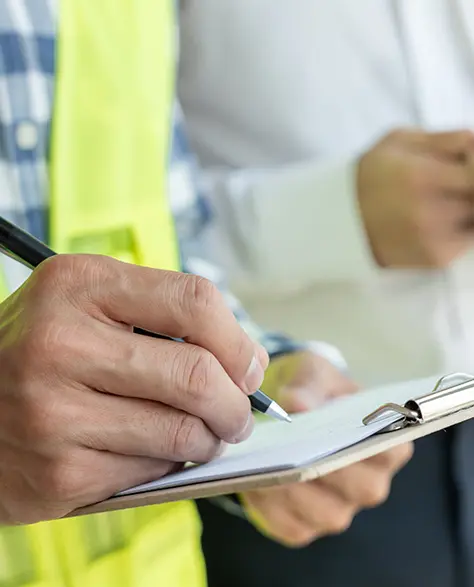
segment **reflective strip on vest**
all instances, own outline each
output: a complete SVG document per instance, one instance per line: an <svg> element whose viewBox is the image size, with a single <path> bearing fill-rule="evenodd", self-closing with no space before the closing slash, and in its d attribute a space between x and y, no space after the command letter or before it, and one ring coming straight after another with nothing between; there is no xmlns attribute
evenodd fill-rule
<svg viewBox="0 0 474 587"><path fill-rule="evenodd" d="M58 64L51 155L51 206L50 223L51 245L59 252L94 252L149 266L178 269L178 255L172 220L165 191L173 88L174 48L173 2L169 0L100 0L94 2L60 1ZM0 532L0 564L5 572L0 577L0 586L17 587L84 587L203 587L205 583L204 565L200 549L200 524L193 504L188 502L59 521L24 528L4 529Z"/></svg>

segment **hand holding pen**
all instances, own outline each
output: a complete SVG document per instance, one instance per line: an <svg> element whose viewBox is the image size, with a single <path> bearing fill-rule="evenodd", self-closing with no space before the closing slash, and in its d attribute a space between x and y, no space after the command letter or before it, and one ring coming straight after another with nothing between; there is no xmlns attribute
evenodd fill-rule
<svg viewBox="0 0 474 587"><path fill-rule="evenodd" d="M16 467L7 470L6 486L15 488L11 496L2 496L1 523L28 522L61 516L78 507L106 498L127 487L158 478L187 461L204 462L219 454L223 442L236 443L248 438L253 427L248 398L261 386L264 369L254 344L239 326L218 292L209 282L194 276L128 265L104 256L43 254L52 257L38 267L25 286L0 307L0 423L3 433L0 442L0 461L13 459ZM29 235L13 232L9 223L0 223L0 240L9 254L31 265L39 264L25 249ZM132 327L162 334L185 342L136 335ZM16 477L20 469L28 483ZM7 435L12 442L2 442Z"/></svg>

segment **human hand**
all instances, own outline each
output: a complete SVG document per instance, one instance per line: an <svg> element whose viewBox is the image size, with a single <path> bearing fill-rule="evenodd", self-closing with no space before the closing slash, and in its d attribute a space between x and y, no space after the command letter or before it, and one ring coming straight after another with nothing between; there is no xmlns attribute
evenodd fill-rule
<svg viewBox="0 0 474 587"><path fill-rule="evenodd" d="M39 266L27 282L0 306L0 524L28 523L62 517L75 509L103 499L133 485L161 477L187 461L204 462L218 455L223 442L236 443L248 438L253 428L248 396L260 386L269 357L244 334L214 286L200 277L128 265L103 256L54 256ZM142 336L132 332L132 326L186 340L182 343Z"/></svg>
<svg viewBox="0 0 474 587"><path fill-rule="evenodd" d="M429 133L418 130L398 130L387 135L359 160L357 184L359 205L370 244L375 258L380 266L396 268L444 268L465 251L473 241L472 225L474 220L474 186L466 161L474 150L474 134L468 131Z"/></svg>
<svg viewBox="0 0 474 587"><path fill-rule="evenodd" d="M413 444L406 444L313 481L250 491L241 495L242 502L250 519L263 534L289 547L301 547L321 537L345 531L350 525L355 515L363 509L377 506L387 498L393 476L409 461L413 451ZM357 390L355 384L341 374L326 360L310 353L300 353L294 356L281 357L276 374L282 376L283 386L271 395L290 413L307 411L315 408L322 403L338 396L353 393Z"/></svg>
<svg viewBox="0 0 474 587"><path fill-rule="evenodd" d="M270 366L265 375L265 380L261 387L268 395L290 413L306 412L315 409L330 400L356 392L359 388L353 381L343 374L330 362L322 356L307 350L285 355L272 360Z"/></svg>

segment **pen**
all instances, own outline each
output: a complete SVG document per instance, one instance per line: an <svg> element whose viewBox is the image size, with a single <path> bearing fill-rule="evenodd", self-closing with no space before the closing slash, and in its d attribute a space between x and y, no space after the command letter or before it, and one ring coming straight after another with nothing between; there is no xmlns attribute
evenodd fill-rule
<svg viewBox="0 0 474 587"><path fill-rule="evenodd" d="M33 269L46 259L56 255L56 253L43 243L27 232L0 216L0 252L10 257L31 269ZM260 390L257 390L254 394L250 395L249 398L252 408L261 413L282 421L291 422L291 418L279 405ZM134 327L136 333L166 340L173 340L179 342L185 342L181 339L177 339L164 335L150 332L140 328Z"/></svg>

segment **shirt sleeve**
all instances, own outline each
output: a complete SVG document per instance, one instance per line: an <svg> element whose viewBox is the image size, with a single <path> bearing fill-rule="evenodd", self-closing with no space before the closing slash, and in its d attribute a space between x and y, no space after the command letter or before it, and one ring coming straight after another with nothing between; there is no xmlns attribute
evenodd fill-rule
<svg viewBox="0 0 474 587"><path fill-rule="evenodd" d="M205 169L203 175L203 193L213 212L212 225L206 236L205 245L211 259L228 271L231 284L239 291L253 296L270 297L294 293L319 282L328 282L364 280L377 270L366 235L356 196L356 178L357 162L351 159L323 162L307 162L271 170Z"/></svg>

